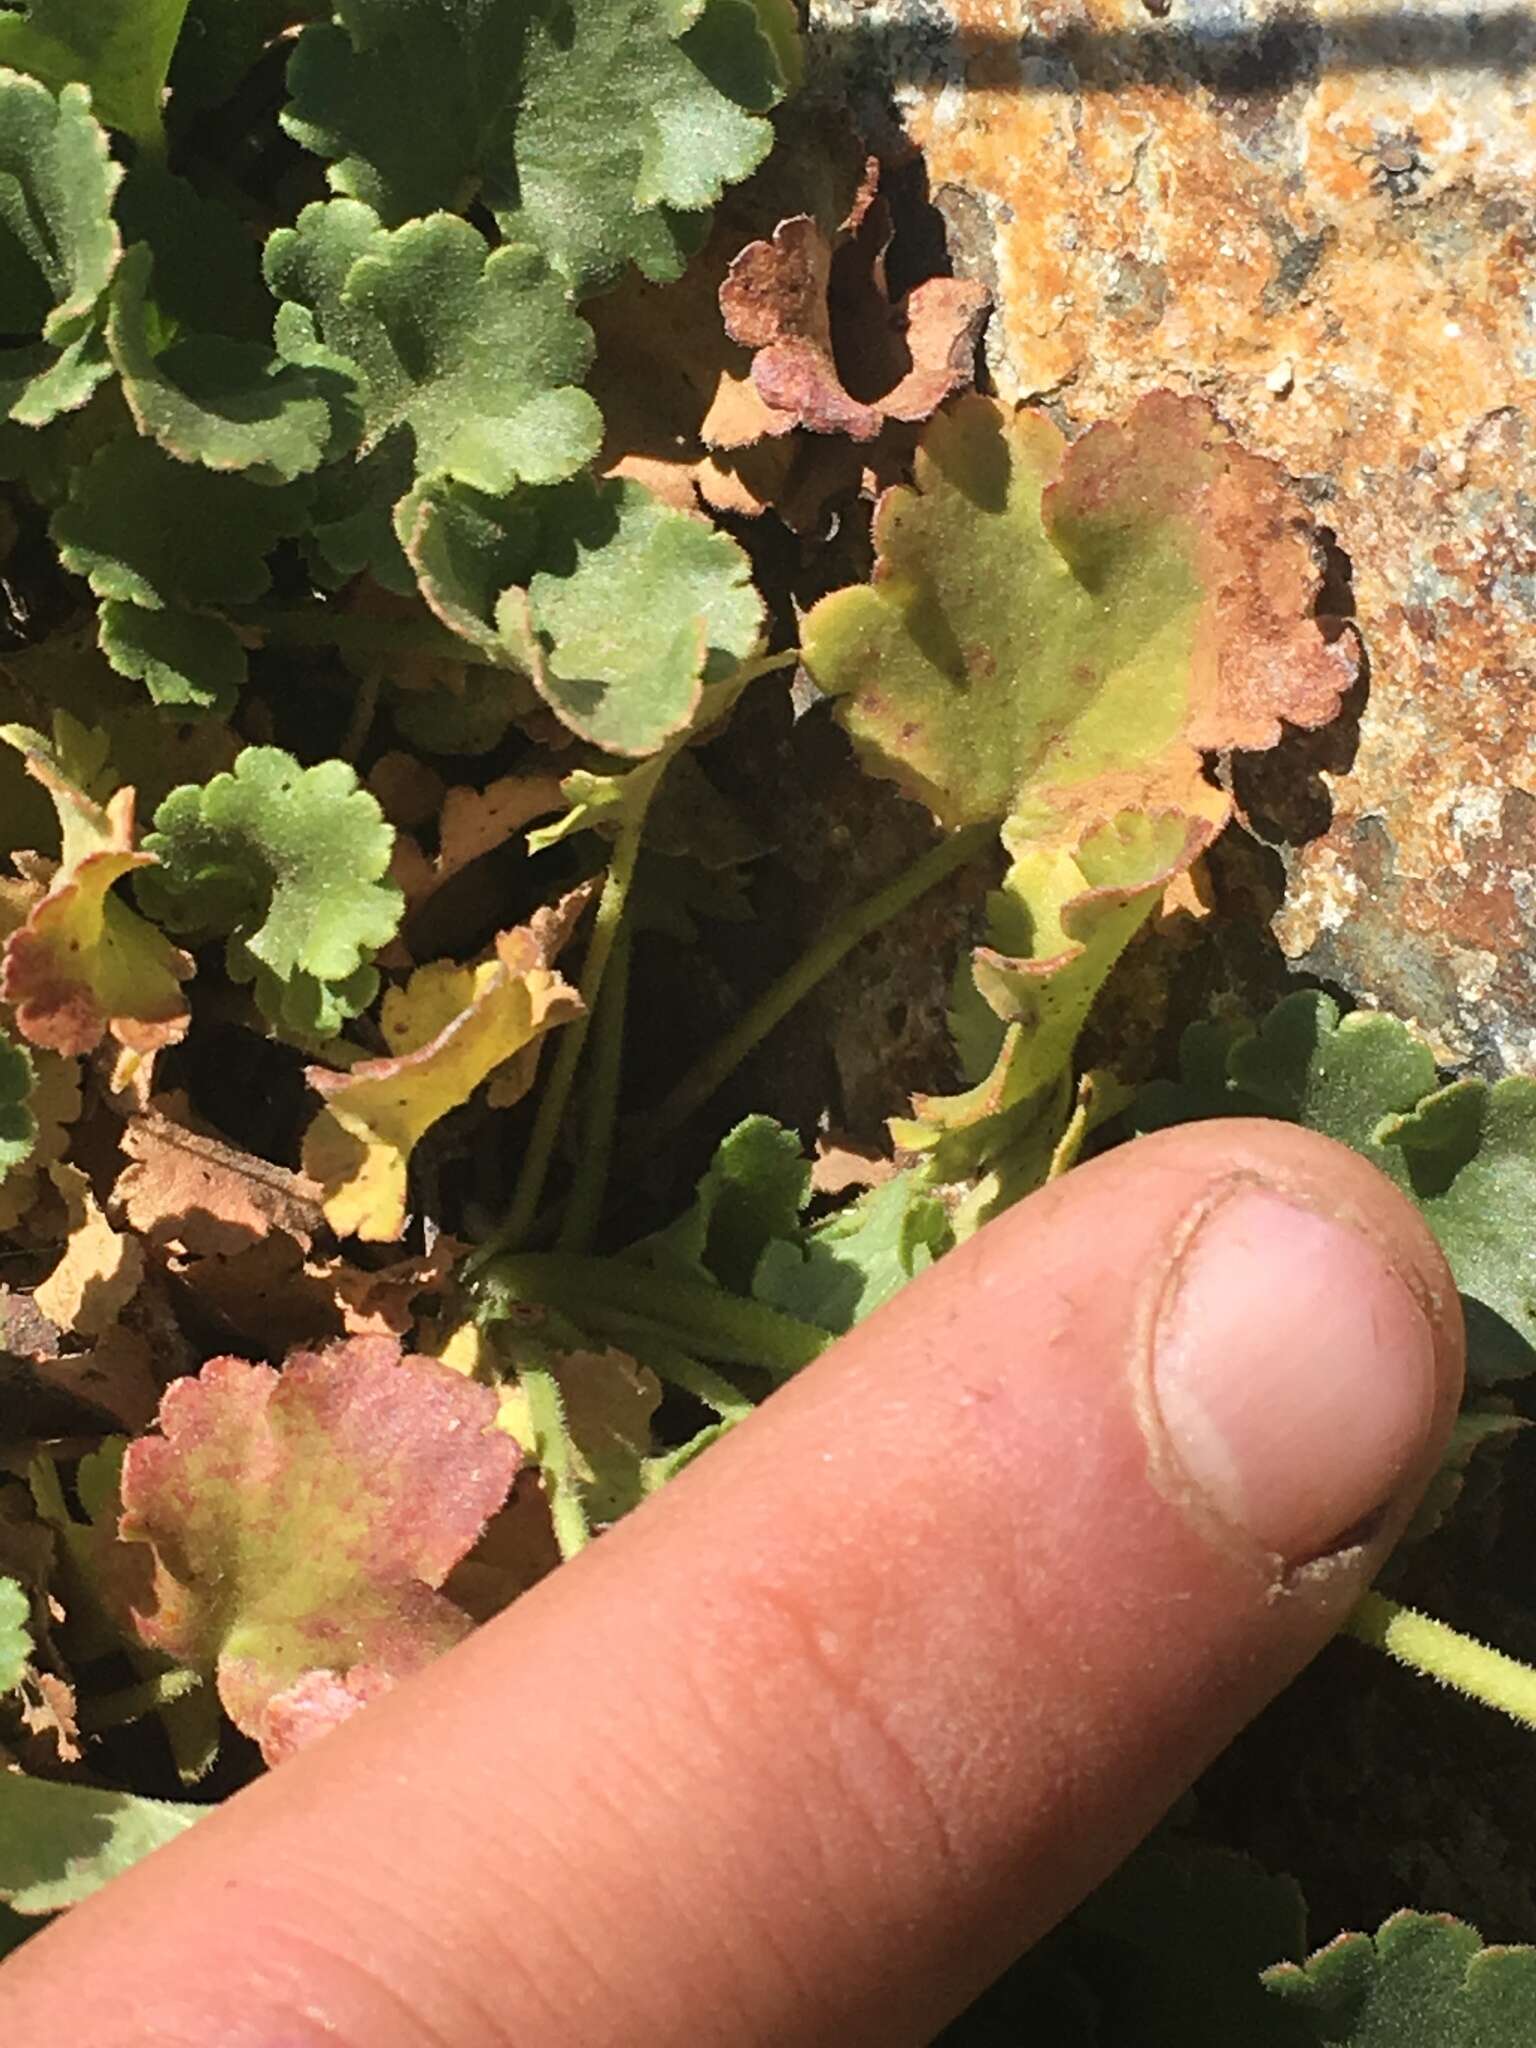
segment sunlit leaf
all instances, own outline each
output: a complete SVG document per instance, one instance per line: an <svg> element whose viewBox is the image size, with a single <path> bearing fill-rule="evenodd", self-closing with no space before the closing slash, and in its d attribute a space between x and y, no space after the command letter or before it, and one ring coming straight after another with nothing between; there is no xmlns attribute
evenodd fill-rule
<svg viewBox="0 0 1536 2048"><path fill-rule="evenodd" d="M16 1913L34 1915L51 1913L79 1903L123 1871L181 1833L209 1808L139 1797L129 1793L30 1777L11 1769L0 1769L0 1895Z"/></svg>
<svg viewBox="0 0 1536 2048"><path fill-rule="evenodd" d="M592 355L592 335L570 308L563 287L537 250L520 244L491 249L471 224L442 212L387 232L361 203L339 201L307 207L295 228L279 230L266 246L266 274L283 304L277 330L280 349L296 364L352 376L362 411L364 453L380 448L393 433L409 437L417 474L448 474L480 490L501 493L517 482L548 483L571 475L595 454L602 426L594 401L578 387Z"/></svg>
<svg viewBox="0 0 1536 2048"><path fill-rule="evenodd" d="M535 241L579 294L611 281L631 261L652 277L676 276L698 231L681 218L713 205L729 182L745 177L766 156L773 134L763 118L783 92L796 51L785 10L759 10L744 0L699 0L681 8L656 0L581 0L564 10L512 0L338 0L334 20L305 29L290 65L287 128L306 147L335 160L330 176L334 189L367 202L391 223L478 198L495 214L508 241Z"/></svg>
<svg viewBox="0 0 1536 2048"><path fill-rule="evenodd" d="M63 837L62 858L52 881L5 943L0 995L14 1006L16 1026L31 1043L66 1055L88 1052L108 1033L130 1052L144 1055L184 1036L189 1010L180 984L192 973L192 962L113 891L124 875L154 866L154 855L134 846L134 791L120 787L103 807L72 779L67 764L42 736L23 727L0 728L0 738L23 753L29 772L44 786L55 804Z"/></svg>
<svg viewBox="0 0 1536 2048"><path fill-rule="evenodd" d="M289 482L318 468L332 447L334 435L330 385L339 406L349 388L341 373L283 361L265 344L214 332L191 332L162 343L163 318L153 296L153 255L142 242L126 251L114 281L106 330L109 349L121 376L123 392L138 428L180 462L199 464L218 473L244 472L263 482Z"/></svg>
<svg viewBox="0 0 1536 2048"><path fill-rule="evenodd" d="M402 503L398 515L400 536L428 604L486 660L505 662L530 676L541 697L569 729L613 754L647 755L688 727L707 684L721 680L758 650L763 606L750 582L748 558L729 537L663 504L637 483L586 479L497 501L444 482L429 483Z"/></svg>
<svg viewBox="0 0 1536 2048"><path fill-rule="evenodd" d="M89 93L68 83L57 98L34 78L0 70L0 330L8 339L0 354L0 414L33 429L82 406L112 369L100 331L98 309L120 258L121 244L111 205L123 172L111 160L106 135L92 114ZM0 63L5 63L5 37L26 26L6 14L0 17Z"/></svg>
<svg viewBox="0 0 1536 2048"><path fill-rule="evenodd" d="M142 902L166 928L194 938L225 937L231 973L254 984L258 1000L276 1022L312 1021L317 1037L370 1002L377 986L370 959L395 933L401 910L400 892L386 877L394 837L376 802L344 761L328 760L307 769L278 748L246 748L229 773L172 791L158 808L146 848L160 864L139 883Z"/></svg>
<svg viewBox="0 0 1536 2048"><path fill-rule="evenodd" d="M458 1641L471 1623L436 1590L504 1499L519 1462L514 1441L495 1428L496 1395L431 1359L403 1354L391 1339L355 1338L320 1353L294 1353L282 1370L220 1358L168 1388L159 1415L160 1435L135 1440L123 1459L121 1536L152 1548L154 1601L138 1618L143 1641L215 1676L223 1706L274 1762Z"/></svg>
<svg viewBox="0 0 1536 2048"><path fill-rule="evenodd" d="M1188 866L1226 822L1229 799L1204 777L1201 755L1216 748L1273 746L1284 722L1310 727L1332 716L1356 669L1351 647L1326 640L1313 614L1320 575L1304 510L1277 468L1243 451L1199 402L1153 393L1120 425L1097 426L1069 447L1047 416L965 397L930 423L919 451L914 488L889 491L877 512L874 582L824 598L804 623L804 655L865 760L952 829L996 823L1013 860L959 1009L962 1052L976 1087L958 1098L925 1098L899 1130L902 1143L931 1152L934 1177L954 1177L1023 1144L1034 1161L1049 1161L1065 1112L1065 1071L1088 1002L1168 881ZM1022 1192L1030 1176L1014 1173L1006 1193Z"/></svg>
<svg viewBox="0 0 1536 2048"><path fill-rule="evenodd" d="M381 1023L392 1055L361 1062L345 1073L312 1066L306 1076L327 1104L307 1131L303 1151L304 1170L323 1186L325 1214L336 1231L382 1242L397 1239L404 1227L409 1156L429 1129L507 1062L534 1045L546 1031L579 1015L580 1000L547 963L545 951L524 927L500 935L494 957L476 969L427 967L387 998Z"/></svg>
<svg viewBox="0 0 1536 2048"><path fill-rule="evenodd" d="M1266 1985L1285 2011L1308 2024L1307 2038L1342 2048L1373 2048L1390 2043L1405 2048L1526 2048L1536 2029L1536 1948L1484 1947L1475 1929L1447 1915L1400 1912L1385 1922L1376 1935L1342 1934L1302 1964L1280 1964L1265 1972Z"/></svg>
<svg viewBox="0 0 1536 2048"><path fill-rule="evenodd" d="M154 150L161 141L160 99L188 0L28 0L24 13L0 16L0 63L30 72L56 88L77 80L87 86L103 120Z"/></svg>

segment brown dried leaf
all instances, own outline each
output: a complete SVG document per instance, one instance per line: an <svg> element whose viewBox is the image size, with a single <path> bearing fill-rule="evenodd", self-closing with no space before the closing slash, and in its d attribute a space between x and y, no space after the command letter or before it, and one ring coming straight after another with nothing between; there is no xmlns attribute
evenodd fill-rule
<svg viewBox="0 0 1536 2048"><path fill-rule="evenodd" d="M230 1255L279 1230L307 1250L324 1224L316 1182L250 1154L214 1135L191 1128L162 1103L126 1123L121 1143L130 1161L115 1184L114 1199L130 1228L152 1245L173 1247L192 1256Z"/></svg>
<svg viewBox="0 0 1536 2048"><path fill-rule="evenodd" d="M88 1337L100 1336L113 1324L139 1288L144 1272L144 1252L138 1240L113 1228L96 1200L86 1174L68 1164L55 1164L48 1169L50 1180L66 1201L68 1238L62 1260L34 1292L35 1306L61 1330Z"/></svg>
<svg viewBox="0 0 1536 2048"><path fill-rule="evenodd" d="M720 307L732 339L753 350L752 384L772 417L765 431L780 435L795 427L871 442L890 420L918 422L972 380L976 342L990 302L982 285L952 278L930 278L894 305L886 288L885 258L891 237L889 210L877 194L878 164L872 159L856 205L836 237L829 237L808 214L781 220L770 239L752 243L735 258L720 292ZM723 440L722 424L716 420L712 439Z"/></svg>
<svg viewBox="0 0 1536 2048"><path fill-rule="evenodd" d="M565 807L558 775L508 775L479 790L469 786L452 786L442 797L438 822L438 850L434 857L425 856L416 840L402 834L397 840L391 875L405 894L407 917L417 911L453 877L512 838L534 819L561 811Z"/></svg>

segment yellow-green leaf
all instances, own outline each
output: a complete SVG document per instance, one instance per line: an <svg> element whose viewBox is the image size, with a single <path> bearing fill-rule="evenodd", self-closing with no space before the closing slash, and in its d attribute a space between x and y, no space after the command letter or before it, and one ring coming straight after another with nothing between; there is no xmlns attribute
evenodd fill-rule
<svg viewBox="0 0 1536 2048"><path fill-rule="evenodd" d="M528 928L517 928L498 937L495 958L472 970L436 964L419 971L405 988L386 997L381 1024L392 1055L361 1063L345 1073L312 1066L306 1076L327 1104L305 1134L303 1169L323 1185L325 1215L338 1233L376 1241L395 1240L404 1229L407 1173L411 1153L428 1130L503 1065L535 1044L545 1031L580 1014L580 999L547 963L546 952Z"/></svg>

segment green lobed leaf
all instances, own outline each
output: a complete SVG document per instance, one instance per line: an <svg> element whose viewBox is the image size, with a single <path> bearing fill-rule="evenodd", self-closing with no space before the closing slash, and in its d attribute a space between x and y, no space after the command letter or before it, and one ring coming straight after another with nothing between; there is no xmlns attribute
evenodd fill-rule
<svg viewBox="0 0 1536 2048"><path fill-rule="evenodd" d="M810 1170L797 1135L764 1114L743 1119L721 1142L697 1186L693 1203L673 1223L635 1248L649 1263L682 1276L710 1280L742 1295L748 1295L760 1260L773 1241L798 1239L801 1213L810 1195Z"/></svg>
<svg viewBox="0 0 1536 2048"><path fill-rule="evenodd" d="M12 1170L24 1164L31 1155L37 1140L37 1124L29 1105L34 1076L31 1061L23 1048L0 1035L0 1182Z"/></svg>
<svg viewBox="0 0 1536 2048"><path fill-rule="evenodd" d="M331 185L396 223L441 207L489 206L509 242L535 242L579 296L612 282L631 261L653 278L675 278L703 233L692 219L759 164L773 141L765 115L783 94L795 41L781 9L759 11L746 0L576 0L571 6L524 0L337 0L334 21L311 25L299 39L289 70L291 101L283 123L304 146L332 160Z"/></svg>
<svg viewBox="0 0 1536 2048"><path fill-rule="evenodd" d="M495 499L434 479L401 503L396 526L426 602L484 660L505 662L530 676L540 695L567 727L608 752L626 756L648 755L690 727L708 686L726 679L759 648L764 612L744 552L727 536L664 504L634 481L579 478L554 488Z"/></svg>
<svg viewBox="0 0 1536 2048"><path fill-rule="evenodd" d="M285 986L301 976L329 987L332 1002L395 932L403 904L398 890L386 878L394 832L347 762L332 759L306 769L280 748L245 748L228 773L171 791L159 807L144 847L161 863L138 878L142 902L166 928L199 938L225 937L236 979L256 978L258 998L263 993L262 973ZM324 1005L326 996L301 984L300 1002Z"/></svg>
<svg viewBox="0 0 1536 2048"><path fill-rule="evenodd" d="M1468 1327L1469 1356L1478 1379L1499 1379L1536 1370L1536 1078L1508 1076L1490 1085L1475 1076L1453 1083L1403 1115L1386 1119L1375 1136L1401 1163L1398 1172L1442 1244L1462 1292Z"/></svg>
<svg viewBox="0 0 1536 2048"><path fill-rule="evenodd" d="M696 1190L694 1201L671 1225L635 1246L630 1255L687 1279L702 1279L838 1335L869 1315L954 1244L946 1208L909 1173L899 1174L814 1224L803 1221L811 1190L811 1169L797 1135L768 1116L749 1116L723 1139Z"/></svg>
<svg viewBox="0 0 1536 2048"><path fill-rule="evenodd" d="M496 1427L496 1395L435 1360L403 1354L392 1338L353 1338L319 1353L294 1353L281 1371L224 1357L171 1384L160 1406L159 1434L130 1444L122 1468L123 1539L150 1546L155 1570L153 1604L137 1617L144 1642L216 1677L225 1711L277 1761L468 1634L471 1621L437 1590L503 1501L518 1464L517 1446Z"/></svg>
<svg viewBox="0 0 1536 2048"><path fill-rule="evenodd" d="M753 1273L752 1295L768 1305L839 1335L870 1315L954 1245L954 1232L945 1208L911 1173L899 1173L835 1214L804 1231L797 1244L778 1238L764 1248Z"/></svg>
<svg viewBox="0 0 1536 2048"><path fill-rule="evenodd" d="M99 646L116 672L144 684L154 703L227 719L248 671L245 651L238 636L226 620L214 615L171 610L149 610L137 605L108 600L99 609Z"/></svg>
<svg viewBox="0 0 1536 2048"><path fill-rule="evenodd" d="M933 1179L950 1181L1006 1158L1010 1164L967 1211L967 1225L1031 1185L1063 1132L1071 1051L1093 995L1170 880L1190 866L1226 822L1229 800L1204 777L1204 751L1273 746L1284 722L1312 727L1331 717L1356 668L1352 652L1323 638L1313 611L1319 579L1302 508L1279 470L1237 446L1200 402L1153 392L1119 425L1098 425L1069 446L1046 415L967 397L930 421L917 454L914 487L887 491L876 514L877 569L871 583L825 597L804 621L804 657L866 761L953 830L998 824L1013 862L990 907L989 934L956 1001L961 1051L974 1086L958 1096L922 1098L895 1128L899 1143L927 1154Z"/></svg>
<svg viewBox="0 0 1536 2048"><path fill-rule="evenodd" d="M113 286L106 329L108 346L121 377L123 393L139 430L181 462L198 464L217 472L246 472L259 482L287 483L318 468L331 451L335 437L331 391L339 408L348 394L347 382L336 369L282 361L266 344L219 333L189 333L162 344L163 321L152 294L153 254L142 242L124 253Z"/></svg>
<svg viewBox="0 0 1536 2048"><path fill-rule="evenodd" d="M238 474L225 475L176 461L143 437L125 433L108 441L74 476L69 497L54 514L50 528L64 567L88 580L96 595L158 610L250 603L264 595L271 583L266 559L280 540L303 529L306 502L303 485L268 489Z"/></svg>
<svg viewBox="0 0 1536 2048"><path fill-rule="evenodd" d="M182 34L176 48L171 68L172 116L224 104L265 51L296 24L330 15L328 0L214 0L189 0Z"/></svg>
<svg viewBox="0 0 1536 2048"><path fill-rule="evenodd" d="M0 1696L12 1692L20 1683L32 1650L32 1640L29 1632L30 1602L22 1586L11 1576L0 1576Z"/></svg>
<svg viewBox="0 0 1536 2048"><path fill-rule="evenodd" d="M153 256L153 307L161 340L185 333L223 334L251 342L271 339L273 303L261 277L260 248L235 208L153 161L141 158L132 165L118 194L115 212L125 245L146 243Z"/></svg>
<svg viewBox="0 0 1536 2048"><path fill-rule="evenodd" d="M272 235L264 261L269 284L282 300L276 331L279 350L295 365L351 371L362 410L364 453L380 448L392 433L409 433L417 475L449 474L482 491L503 492L519 481L547 483L572 475L596 454L602 427L596 404L579 386L593 354L591 332L570 308L560 281L536 249L520 244L490 250L476 228L451 214L436 213L389 232L363 204L339 201L307 207L295 227Z"/></svg>
<svg viewBox="0 0 1536 2048"><path fill-rule="evenodd" d="M31 429L83 406L110 370L97 311L121 257L121 241L111 210L122 172L111 160L106 134L91 113L90 95L80 86L66 85L57 98L35 79L0 69L0 330L10 343L0 350L0 415Z"/></svg>
<svg viewBox="0 0 1536 2048"><path fill-rule="evenodd" d="M1340 1016L1336 1002L1319 992L1304 991L1283 1000L1254 1033L1237 1041L1228 1053L1227 1072L1233 1096L1226 1113L1253 1111L1297 1122L1353 1146L1415 1200L1439 1239L1462 1292L1468 1318L1469 1369L1483 1385L1536 1371L1536 1080L1510 1076L1491 1085L1474 1076L1438 1089L1436 1063L1427 1046L1400 1020L1372 1011Z"/></svg>
<svg viewBox="0 0 1536 2048"><path fill-rule="evenodd" d="M8 13L0 18L0 63L32 73L54 88L76 81L88 87L102 118L154 151L162 145L161 98L188 0L29 0L24 16Z"/></svg>
<svg viewBox="0 0 1536 2048"><path fill-rule="evenodd" d="M1281 2008L1306 2024L1305 2040L1338 2048L1527 2048L1536 2035L1536 1949L1525 1947L1484 1948L1475 1929L1449 1916L1404 1911L1386 1921L1375 1936L1345 1933L1302 1964L1280 1964L1266 1971L1266 1986Z"/></svg>
<svg viewBox="0 0 1536 2048"><path fill-rule="evenodd" d="M210 1809L139 1797L128 1793L29 1777L17 1771L0 1769L0 1895L16 1913L31 1915L51 1913L79 1903L148 1854L179 1835Z"/></svg>

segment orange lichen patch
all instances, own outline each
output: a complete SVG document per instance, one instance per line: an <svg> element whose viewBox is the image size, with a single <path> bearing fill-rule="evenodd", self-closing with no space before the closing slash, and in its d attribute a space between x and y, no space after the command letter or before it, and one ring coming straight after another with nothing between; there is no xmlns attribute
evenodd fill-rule
<svg viewBox="0 0 1536 2048"><path fill-rule="evenodd" d="M1529 306L1536 256L1529 197L1536 174L1536 109L1526 72L1500 63L1461 16L1433 15L1433 49L1371 43L1371 19L1332 7L1315 19L1203 26L1153 20L1139 0L1031 5L1028 0L949 0L956 41L947 50L900 0L880 0L858 17L881 31L909 131L925 152L931 192L953 224L956 268L997 285L988 351L999 392L1012 399L1052 392L1077 424L1118 416L1152 387L1198 391L1241 436L1295 477L1348 556L1371 684L1352 767L1324 772L1334 817L1323 834L1286 846L1291 887L1276 930L1292 957L1415 1018L1448 1055L1519 1065L1536 1055L1536 757L1529 720L1536 627L1536 518L1530 510L1536 358Z"/></svg>

